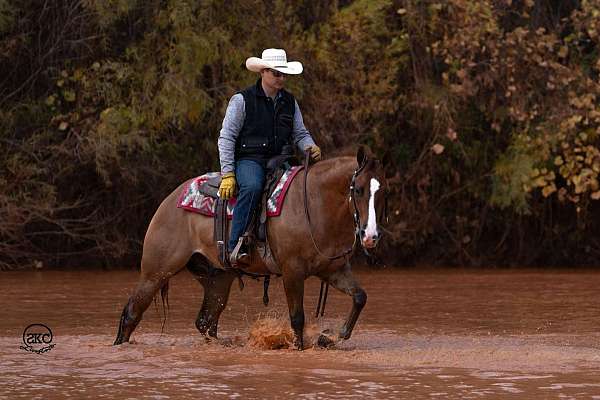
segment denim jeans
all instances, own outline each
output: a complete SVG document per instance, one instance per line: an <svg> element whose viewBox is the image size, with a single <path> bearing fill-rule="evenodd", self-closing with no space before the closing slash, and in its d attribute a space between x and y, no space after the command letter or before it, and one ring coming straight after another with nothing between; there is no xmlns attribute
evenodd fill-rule
<svg viewBox="0 0 600 400"><path fill-rule="evenodd" d="M259 162L251 160L240 160L236 162L235 173L239 190L233 214L232 224L228 246L228 250L231 252L237 244L239 238L245 231L248 227L253 213L260 201L265 180L265 167Z"/></svg>

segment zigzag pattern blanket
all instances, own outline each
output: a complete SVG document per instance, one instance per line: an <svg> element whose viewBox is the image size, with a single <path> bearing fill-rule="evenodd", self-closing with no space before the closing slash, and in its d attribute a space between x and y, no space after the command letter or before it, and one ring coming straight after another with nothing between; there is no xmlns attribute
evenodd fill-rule
<svg viewBox="0 0 600 400"><path fill-rule="evenodd" d="M192 179L184 187L177 203L177 207L189 211L197 213L214 218L216 205L214 199L199 192L198 188L203 182L220 174L219 172L210 172ZM301 166L294 166L284 172L267 201L267 217L279 216L281 212L287 191L292 181L297 174L303 167ZM236 200L235 196L228 201L228 218L232 218Z"/></svg>

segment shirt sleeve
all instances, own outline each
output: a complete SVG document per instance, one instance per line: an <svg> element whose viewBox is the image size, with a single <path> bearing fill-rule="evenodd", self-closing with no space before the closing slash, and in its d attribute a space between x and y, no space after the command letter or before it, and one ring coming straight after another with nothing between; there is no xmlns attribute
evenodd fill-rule
<svg viewBox="0 0 600 400"><path fill-rule="evenodd" d="M316 145L311 135L304 125L303 118L297 101L295 101L295 110L294 114L293 127L292 138L294 143L298 148L302 153L306 147Z"/></svg>
<svg viewBox="0 0 600 400"><path fill-rule="evenodd" d="M218 141L219 156L221 169L221 173L235 172L235 147L237 138L243 126L245 118L245 103L242 93L237 93L230 99L223 122Z"/></svg>

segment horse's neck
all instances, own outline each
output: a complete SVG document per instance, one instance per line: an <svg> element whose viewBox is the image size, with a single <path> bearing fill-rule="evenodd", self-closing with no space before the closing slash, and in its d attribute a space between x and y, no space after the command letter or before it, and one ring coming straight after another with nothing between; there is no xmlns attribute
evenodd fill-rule
<svg viewBox="0 0 600 400"><path fill-rule="evenodd" d="M313 203L311 208L314 212L311 217L314 221L318 221L324 232L328 233L326 245L328 255L338 254L342 249L346 249L352 244L354 229L354 223L348 201L351 180L356 167L356 159L352 157L340 157L321 161L313 166L309 175L309 190L313 193L317 192L320 201Z"/></svg>
<svg viewBox="0 0 600 400"><path fill-rule="evenodd" d="M355 157L337 157L331 159L325 160L314 165L313 167L316 177L316 183L320 190L334 193L340 195L345 198L349 193L349 187L352 177L357 165Z"/></svg>

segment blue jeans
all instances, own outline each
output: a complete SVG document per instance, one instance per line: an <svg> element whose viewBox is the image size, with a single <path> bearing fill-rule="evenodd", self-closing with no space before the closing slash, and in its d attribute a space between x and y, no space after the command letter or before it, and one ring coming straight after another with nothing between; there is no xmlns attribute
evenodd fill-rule
<svg viewBox="0 0 600 400"><path fill-rule="evenodd" d="M261 163L251 160L240 160L236 162L235 174L239 190L233 214L232 224L228 246L229 253L234 249L240 236L244 234L250 223L253 212L260 201L265 181L265 168Z"/></svg>

